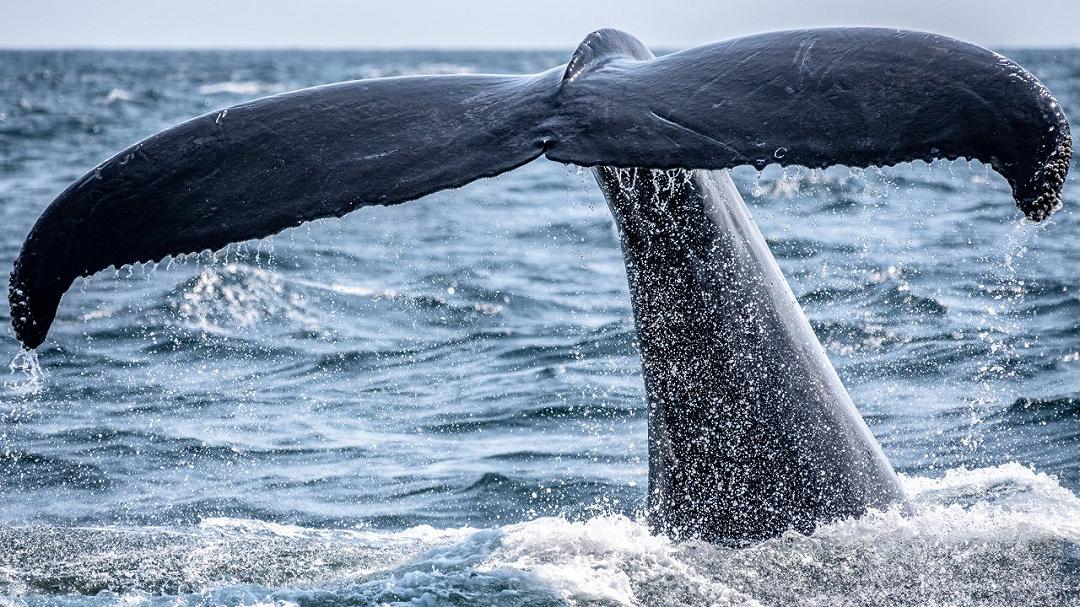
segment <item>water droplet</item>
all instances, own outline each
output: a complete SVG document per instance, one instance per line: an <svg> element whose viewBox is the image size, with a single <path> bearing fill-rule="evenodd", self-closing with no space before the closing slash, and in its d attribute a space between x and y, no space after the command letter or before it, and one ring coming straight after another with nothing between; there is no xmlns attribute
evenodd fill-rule
<svg viewBox="0 0 1080 607"><path fill-rule="evenodd" d="M28 350L22 349L16 355L9 365L12 375L21 374L22 378L9 383L8 385L16 394L23 395L37 394L41 392L44 386L44 372L39 362L36 350Z"/></svg>

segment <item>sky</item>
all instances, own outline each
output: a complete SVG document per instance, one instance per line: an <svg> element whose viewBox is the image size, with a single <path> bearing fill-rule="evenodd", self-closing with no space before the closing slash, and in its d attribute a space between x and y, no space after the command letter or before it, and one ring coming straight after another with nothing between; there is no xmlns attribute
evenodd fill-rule
<svg viewBox="0 0 1080 607"><path fill-rule="evenodd" d="M781 29L842 25L873 25L934 31L995 48L1080 46L1080 0L1005 1L1001 0L744 0L740 1L676 0L535 0L528 2L493 0L422 1L416 0L345 1L341 0L0 0L0 48L573 48L589 32L604 26L627 30L654 48L682 48L753 33Z"/></svg>

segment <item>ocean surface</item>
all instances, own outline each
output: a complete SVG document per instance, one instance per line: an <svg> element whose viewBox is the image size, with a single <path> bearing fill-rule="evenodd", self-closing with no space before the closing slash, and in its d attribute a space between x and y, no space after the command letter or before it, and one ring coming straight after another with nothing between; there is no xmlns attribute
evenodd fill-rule
<svg viewBox="0 0 1080 607"><path fill-rule="evenodd" d="M623 264L611 218L590 173L541 159L511 173L393 208L368 208L219 252L101 273L75 284L36 359L21 352L0 305L0 380L0 605L988 605L1080 605L1080 168L1074 160L1062 211L1044 226L1022 221L1004 180L979 163L912 163L885 170L735 170L734 178L840 374L919 509L914 517L886 511L738 549L652 537L640 517L647 485L646 408ZM558 52L0 52L0 268L7 272L36 216L69 182L126 145L194 115L275 92L342 80L417 73L534 72L566 62ZM1008 51L1046 83L1080 126L1079 51Z"/></svg>

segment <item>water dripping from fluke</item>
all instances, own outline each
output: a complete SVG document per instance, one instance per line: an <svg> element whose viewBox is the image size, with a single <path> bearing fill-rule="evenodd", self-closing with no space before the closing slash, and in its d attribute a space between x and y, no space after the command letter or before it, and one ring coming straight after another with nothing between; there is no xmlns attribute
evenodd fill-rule
<svg viewBox="0 0 1080 607"><path fill-rule="evenodd" d="M15 378L7 382L7 387L16 394L21 396L38 394L44 389L45 377L44 372L40 364L37 351L33 349L20 349L9 364L10 374Z"/></svg>

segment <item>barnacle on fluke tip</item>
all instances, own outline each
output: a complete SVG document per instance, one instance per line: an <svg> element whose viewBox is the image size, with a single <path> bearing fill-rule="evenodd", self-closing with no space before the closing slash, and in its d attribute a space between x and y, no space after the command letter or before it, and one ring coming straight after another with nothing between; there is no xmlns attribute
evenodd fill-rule
<svg viewBox="0 0 1080 607"><path fill-rule="evenodd" d="M1062 191L1071 161L1072 153L1072 142L1067 122L1062 121L1063 137L1041 169L1038 170L1033 180L1031 190L1035 194L1025 197L1019 193L1015 194L1018 206L1029 219L1037 222L1045 220L1053 213L1062 207Z"/></svg>

